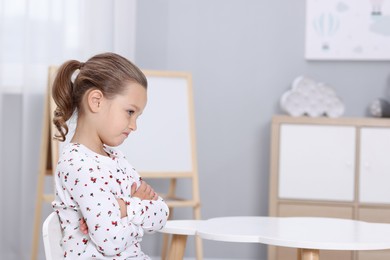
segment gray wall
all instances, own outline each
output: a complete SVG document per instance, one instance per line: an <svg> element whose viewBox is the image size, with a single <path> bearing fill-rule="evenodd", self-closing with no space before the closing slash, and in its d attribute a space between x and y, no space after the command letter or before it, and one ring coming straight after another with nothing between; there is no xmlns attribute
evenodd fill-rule
<svg viewBox="0 0 390 260"><path fill-rule="evenodd" d="M279 106L279 98L289 87L293 79L300 75L306 75L329 84L334 87L338 95L345 101L347 117L361 117L367 115L367 107L374 98L386 96L389 86L390 62L358 61L307 61L303 58L304 50L305 0L274 0L270 1L252 0L143 0L138 2L137 19L136 63L144 69L187 71L192 72L193 80L196 120L198 158L203 218L239 215L268 215L268 199L270 128L270 122L273 115L281 113ZM208 257L231 258L242 259L246 258L266 259L266 247L257 245L204 241L204 255ZM146 238L143 249L152 255L159 255L160 237ZM194 256L193 242L189 241L187 256ZM188 217L188 212L177 212L176 218ZM185 192L189 184L184 183L180 188Z"/></svg>

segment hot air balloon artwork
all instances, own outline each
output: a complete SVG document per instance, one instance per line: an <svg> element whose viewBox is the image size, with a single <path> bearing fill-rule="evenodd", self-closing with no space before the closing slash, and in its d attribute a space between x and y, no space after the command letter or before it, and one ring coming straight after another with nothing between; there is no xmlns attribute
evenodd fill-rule
<svg viewBox="0 0 390 260"><path fill-rule="evenodd" d="M382 14L382 7L384 0L370 0L370 1L372 8L371 15L374 16L381 16Z"/></svg>
<svg viewBox="0 0 390 260"><path fill-rule="evenodd" d="M322 42L322 47L321 45L322 50L326 51L330 49L330 45L329 41L337 32L340 26L340 21L336 14L330 13L322 13L313 19L313 27L315 31L323 41Z"/></svg>
<svg viewBox="0 0 390 260"><path fill-rule="evenodd" d="M305 47L305 58L308 60L390 60L390 0L306 0Z"/></svg>

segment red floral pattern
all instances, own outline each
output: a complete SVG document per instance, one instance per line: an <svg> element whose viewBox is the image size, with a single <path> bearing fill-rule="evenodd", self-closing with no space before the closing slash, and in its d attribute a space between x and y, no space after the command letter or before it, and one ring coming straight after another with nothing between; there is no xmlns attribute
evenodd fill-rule
<svg viewBox="0 0 390 260"><path fill-rule="evenodd" d="M64 258L73 259L151 259L141 251L140 243L145 232L152 233L162 228L165 224L169 214L169 210L165 202L160 197L157 201L143 200L131 196L131 186L135 181L139 187L141 178L119 150L112 148L104 147L109 156L101 156L81 144L71 143L64 147L57 166L55 178L56 190L56 195L52 205L59 216L63 233L61 245L64 250ZM120 210L117 198L123 199L127 205L127 217L120 218ZM89 233L85 235L79 230L79 220L84 217L88 226Z"/></svg>

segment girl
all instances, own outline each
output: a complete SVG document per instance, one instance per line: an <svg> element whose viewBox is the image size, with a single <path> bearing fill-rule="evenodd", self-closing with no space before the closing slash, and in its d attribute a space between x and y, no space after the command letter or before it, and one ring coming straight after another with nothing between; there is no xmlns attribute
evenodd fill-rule
<svg viewBox="0 0 390 260"><path fill-rule="evenodd" d="M139 68L123 57L112 53L104 53L93 57L84 63L74 60L67 61L59 69L53 85L53 99L57 105L53 121L59 133L56 137L64 142L69 129L66 122L76 111L77 115L77 125L70 143L63 147L55 173L56 195L52 204L59 217L63 233L61 245L64 250L64 258L73 259L151 259L141 251L140 243L145 232L151 232L161 229L166 223L169 212L167 205L139 175L127 161L124 155L115 147L121 144L131 132L136 130L136 120L145 107L147 100L147 80Z"/></svg>

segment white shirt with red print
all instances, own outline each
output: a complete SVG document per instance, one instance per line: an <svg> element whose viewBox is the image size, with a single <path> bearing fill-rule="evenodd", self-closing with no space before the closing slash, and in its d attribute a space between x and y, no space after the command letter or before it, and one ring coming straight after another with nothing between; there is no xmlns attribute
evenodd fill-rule
<svg viewBox="0 0 390 260"><path fill-rule="evenodd" d="M145 232L150 233L162 229L166 222L169 214L169 209L160 196L158 200L141 200L135 197L131 197L131 186L135 181L139 187L141 178L122 153L116 149L107 147L104 149L110 156L102 156L90 150L82 144L70 143L63 148L55 173L55 179L56 195L52 205L59 217L63 233L61 245L64 250L64 258L73 259L151 259L141 251L140 243ZM120 208L116 199L124 199L127 205L127 217L121 219ZM81 218L85 218L88 228L88 234L83 234L79 227Z"/></svg>

